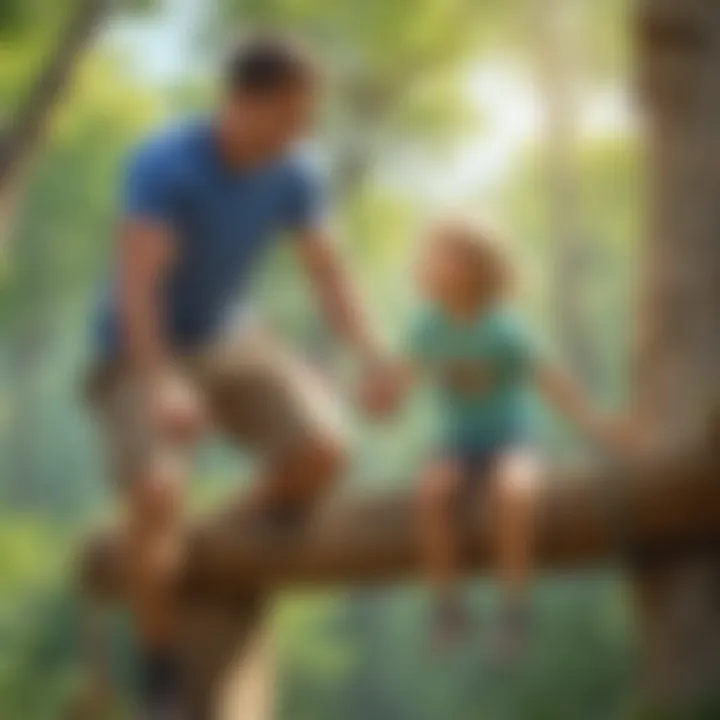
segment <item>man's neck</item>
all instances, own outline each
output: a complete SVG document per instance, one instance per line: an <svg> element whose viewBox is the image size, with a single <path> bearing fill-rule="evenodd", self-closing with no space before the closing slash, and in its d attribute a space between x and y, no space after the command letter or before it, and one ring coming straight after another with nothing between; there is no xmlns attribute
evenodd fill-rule
<svg viewBox="0 0 720 720"><path fill-rule="evenodd" d="M229 169L235 171L251 168L263 163L265 158L260 155L250 139L249 133L243 133L235 130L231 132L221 117L217 117L213 124L214 145L221 163Z"/></svg>

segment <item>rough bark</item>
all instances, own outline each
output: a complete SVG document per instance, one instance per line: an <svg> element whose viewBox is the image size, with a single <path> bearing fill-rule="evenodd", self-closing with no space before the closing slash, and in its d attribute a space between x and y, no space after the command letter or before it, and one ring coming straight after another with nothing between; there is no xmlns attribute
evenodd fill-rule
<svg viewBox="0 0 720 720"><path fill-rule="evenodd" d="M638 52L638 85L647 113L647 126L651 216L645 251L644 304L641 317L638 377L641 409L660 442L668 447L692 441L717 399L720 362L720 242L720 130L720 5L712 0L647 0L639 3L636 24ZM680 707L704 701L720 687L720 554L711 553L700 563L697 558L646 569L637 575L646 686L657 704Z"/></svg>
<svg viewBox="0 0 720 720"><path fill-rule="evenodd" d="M14 116L0 134L0 235L7 226L18 196L19 185L40 141L52 110L58 101L81 57L90 42L107 6L106 0L79 0L75 9L59 39L57 45Z"/></svg>

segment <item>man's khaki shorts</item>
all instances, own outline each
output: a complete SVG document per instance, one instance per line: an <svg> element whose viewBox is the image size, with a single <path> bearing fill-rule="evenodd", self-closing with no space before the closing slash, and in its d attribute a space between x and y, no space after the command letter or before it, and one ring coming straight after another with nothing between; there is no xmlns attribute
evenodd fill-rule
<svg viewBox="0 0 720 720"><path fill-rule="evenodd" d="M225 341L181 360L178 365L199 391L209 413L213 428L234 442L269 459L279 456L305 441L317 439L341 442L344 435L340 406L318 374L262 330L249 332L238 339ZM120 365L103 365L92 369L88 384L88 396L106 442L111 474L124 487L150 468L160 459L187 455L184 449L174 447L153 429L147 410L147 391L139 388L135 380Z"/></svg>

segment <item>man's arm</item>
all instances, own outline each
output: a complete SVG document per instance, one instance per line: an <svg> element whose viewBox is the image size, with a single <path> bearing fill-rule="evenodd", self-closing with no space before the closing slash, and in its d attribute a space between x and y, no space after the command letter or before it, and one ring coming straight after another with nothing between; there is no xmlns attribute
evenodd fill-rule
<svg viewBox="0 0 720 720"><path fill-rule="evenodd" d="M135 372L147 379L158 377L165 371L169 361L166 349L159 305L159 290L174 259L172 243L167 229L161 225L146 220L130 218L124 222L120 231L119 266L119 296L121 329L126 359Z"/></svg>
<svg viewBox="0 0 720 720"><path fill-rule="evenodd" d="M335 332L342 336L355 351L366 365L381 364L383 357L380 342L366 315L356 288L328 232L322 229L302 230L296 244L301 262L308 275L312 286L318 298L321 311Z"/></svg>
<svg viewBox="0 0 720 720"><path fill-rule="evenodd" d="M166 345L160 302L160 289L175 259L174 245L170 233L164 226L143 219L128 219L121 228L119 286L120 320L125 358L136 378L144 389L154 421L165 432L179 440L188 441L196 437L204 424L203 409L197 396L190 385L178 374Z"/></svg>

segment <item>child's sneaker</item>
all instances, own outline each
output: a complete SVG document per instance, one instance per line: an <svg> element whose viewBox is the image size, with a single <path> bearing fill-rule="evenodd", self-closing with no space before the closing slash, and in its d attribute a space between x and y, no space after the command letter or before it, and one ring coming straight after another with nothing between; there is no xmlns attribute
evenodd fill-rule
<svg viewBox="0 0 720 720"><path fill-rule="evenodd" d="M519 602L504 604L498 613L490 630L489 641L489 653L492 664L500 668L513 666L522 659L527 649L530 630L530 613L529 608L525 603Z"/></svg>
<svg viewBox="0 0 720 720"><path fill-rule="evenodd" d="M457 596L447 596L439 600L434 609L433 623L431 633L431 649L435 655L444 655L450 652L463 640L468 636L472 622L465 606Z"/></svg>

